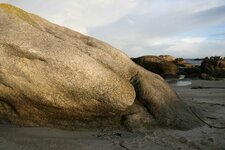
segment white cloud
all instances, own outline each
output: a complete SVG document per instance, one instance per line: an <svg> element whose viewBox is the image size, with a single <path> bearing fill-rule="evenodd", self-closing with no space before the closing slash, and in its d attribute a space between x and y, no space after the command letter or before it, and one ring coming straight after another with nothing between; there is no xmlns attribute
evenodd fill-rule
<svg viewBox="0 0 225 150"><path fill-rule="evenodd" d="M90 28L98 27L110 24L118 20L126 15L132 11L137 5L137 0L128 0L124 1L118 0L68 0L64 1L58 0L47 0L49 1L41 0L28 0L30 1L24 0L17 1L7 0L0 0L0 2L4 2L13 4L26 10L37 14L55 23L69 27L75 30L83 33L87 33L87 30Z"/></svg>
<svg viewBox="0 0 225 150"><path fill-rule="evenodd" d="M133 24L131 25L135 24L135 21L131 19L128 19L129 24Z"/></svg>
<svg viewBox="0 0 225 150"><path fill-rule="evenodd" d="M186 37L180 40L182 41L182 42L190 44L201 43L205 41L205 38L203 37Z"/></svg>
<svg viewBox="0 0 225 150"><path fill-rule="evenodd" d="M63 1L59 0L28 0L22 0L18 1L14 0L0 0L0 2L7 2L20 7L26 10L37 14L53 22L73 29L80 32L96 37L109 43L114 46L123 50L130 56L137 56L149 54L153 54L157 55L162 54L170 54L178 57L188 57L193 54L193 57L212 53L225 55L224 40L211 40L205 35L214 33L211 28L218 25L223 26L224 29L215 33L218 35L225 32L225 0L174 0L170 1L166 0L67 0ZM200 33L195 32L201 30Z"/></svg>
<svg viewBox="0 0 225 150"><path fill-rule="evenodd" d="M104 27L99 28L95 28L90 31L91 35L96 36L101 39L106 41L119 48L121 48L132 57L135 56L150 54L164 54L168 53L177 56L181 54L176 53L169 48L174 47L178 47L182 50L186 48L180 45L191 47L197 47L192 49L196 50L195 55L205 55L201 51L202 46L198 46L199 44L203 45L207 43L206 42L207 37L200 35L188 35L188 32L205 29L207 33L210 27L221 24L225 24L225 1L219 0L197 0L193 1L189 0L176 0L172 1L158 0L153 0L149 1L145 0L141 0L136 10L114 23ZM189 56L189 51L183 51L183 57ZM136 23L132 25L125 20L131 19L131 20ZM220 44L211 42L211 44L218 47ZM221 48L223 54L225 50Z"/></svg>
<svg viewBox="0 0 225 150"><path fill-rule="evenodd" d="M183 42L179 43L168 48L168 49L172 54L176 54L179 57L183 57L184 55L184 53L187 58L193 58L193 56L198 57L215 56L225 56L225 41L215 40L205 40L204 42L196 43L188 44L190 43Z"/></svg>

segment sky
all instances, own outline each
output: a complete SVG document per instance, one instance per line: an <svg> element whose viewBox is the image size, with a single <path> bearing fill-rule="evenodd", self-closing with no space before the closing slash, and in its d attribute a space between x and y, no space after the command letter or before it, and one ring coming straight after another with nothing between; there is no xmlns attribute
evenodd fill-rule
<svg viewBox="0 0 225 150"><path fill-rule="evenodd" d="M208 56L225 56L225 0L62 0L0 0L0 2L8 3L19 7L29 12L34 13L50 21L60 25L65 26L86 35L92 36L108 43L124 52L131 57L136 57L144 55L171 55L176 57L191 58L200 58Z"/></svg>

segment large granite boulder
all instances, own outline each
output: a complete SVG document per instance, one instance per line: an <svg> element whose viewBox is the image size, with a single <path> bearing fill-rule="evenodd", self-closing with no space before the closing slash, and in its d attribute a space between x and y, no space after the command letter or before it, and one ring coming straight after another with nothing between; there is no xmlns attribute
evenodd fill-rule
<svg viewBox="0 0 225 150"><path fill-rule="evenodd" d="M90 129L111 128L116 129L127 128L129 129L142 127L149 128L156 125L182 129L189 129L200 125L201 123L194 115L190 109L177 95L163 79L159 76L146 70L132 62L127 55L107 44L94 38L80 34L67 28L53 24L35 15L26 12L13 6L5 4L0 4L0 111L0 119L21 125L37 126L48 126L72 129Z"/></svg>
<svg viewBox="0 0 225 150"><path fill-rule="evenodd" d="M202 79L211 80L222 78L225 78L225 60L224 58L216 57L212 57L209 59L210 58L205 58L202 63L201 66L201 77Z"/></svg>
<svg viewBox="0 0 225 150"><path fill-rule="evenodd" d="M144 56L136 58L132 58L133 61L137 64L143 67L148 70L157 74L158 74L164 78L178 78L177 71L178 73L178 68L172 61L173 60L168 58L163 55L159 56L145 55L147 56ZM167 60L172 60L170 61Z"/></svg>

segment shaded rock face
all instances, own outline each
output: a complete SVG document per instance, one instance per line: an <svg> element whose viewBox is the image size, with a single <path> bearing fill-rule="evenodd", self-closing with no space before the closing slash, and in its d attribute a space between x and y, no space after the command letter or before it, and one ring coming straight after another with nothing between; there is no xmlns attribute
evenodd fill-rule
<svg viewBox="0 0 225 150"><path fill-rule="evenodd" d="M225 78L225 59L220 59L216 57L217 58L212 57L209 59L207 58L203 60L202 64L201 65L201 78L204 79L209 80L213 80L219 78Z"/></svg>
<svg viewBox="0 0 225 150"><path fill-rule="evenodd" d="M149 56L144 56L137 58L132 58L133 61L137 64L143 67L148 70L157 74L158 74L164 78L170 77L174 78L172 77L178 78L177 72L178 70L177 66L172 62L166 60L172 60L172 58L170 58L163 56L155 56L147 55Z"/></svg>
<svg viewBox="0 0 225 150"><path fill-rule="evenodd" d="M174 61L175 64L177 65L181 65L185 64L185 62L183 58L176 58Z"/></svg>
<svg viewBox="0 0 225 150"><path fill-rule="evenodd" d="M178 74L183 75L185 75L186 78L199 78L201 70L200 66L198 66L193 64L187 63L183 63L185 64L181 64L177 67L179 68Z"/></svg>
<svg viewBox="0 0 225 150"><path fill-rule="evenodd" d="M100 129L110 128L117 129L126 128L131 130L140 128L141 127L150 128L156 125L182 129L188 129L201 125L200 121L194 116L189 108L180 99L165 81L159 76L146 70L132 62L127 55L107 44L96 39L81 34L66 28L51 23L39 17L7 4L0 4L0 111L0 119L21 125L37 126L48 126L72 129Z"/></svg>

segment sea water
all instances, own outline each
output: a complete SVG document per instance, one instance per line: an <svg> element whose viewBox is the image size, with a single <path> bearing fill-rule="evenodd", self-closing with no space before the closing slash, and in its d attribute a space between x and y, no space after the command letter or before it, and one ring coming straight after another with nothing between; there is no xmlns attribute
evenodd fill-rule
<svg viewBox="0 0 225 150"><path fill-rule="evenodd" d="M173 86L185 86L193 84L192 83L190 79L185 79L185 76L184 75L180 75L179 79L174 79L176 80L172 79L174 80L167 80L167 82Z"/></svg>
<svg viewBox="0 0 225 150"><path fill-rule="evenodd" d="M184 79L185 77L185 75L180 75L178 80L173 84L176 86L184 86L191 85L192 84L191 80Z"/></svg>
<svg viewBox="0 0 225 150"><path fill-rule="evenodd" d="M187 86L192 84L192 83L191 79L185 79L185 75L181 75L180 74L179 79L175 80L167 81L174 86ZM186 63L189 63L200 66L202 62L202 60L188 59L184 59Z"/></svg>
<svg viewBox="0 0 225 150"><path fill-rule="evenodd" d="M189 59L185 59L183 60L187 63L189 63L200 66L202 62L202 60Z"/></svg>
<svg viewBox="0 0 225 150"><path fill-rule="evenodd" d="M175 86L184 86L191 85L193 83L190 81L180 81L178 80L175 84Z"/></svg>
<svg viewBox="0 0 225 150"><path fill-rule="evenodd" d="M189 79L185 79L185 76L184 75L180 75L178 80L174 83L173 84L173 85L178 86L185 86L193 84L191 83L193 82ZM188 59L184 59L186 63L190 63L195 65L199 65L200 66L202 62L202 60Z"/></svg>

